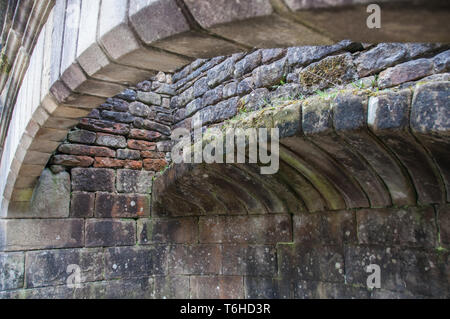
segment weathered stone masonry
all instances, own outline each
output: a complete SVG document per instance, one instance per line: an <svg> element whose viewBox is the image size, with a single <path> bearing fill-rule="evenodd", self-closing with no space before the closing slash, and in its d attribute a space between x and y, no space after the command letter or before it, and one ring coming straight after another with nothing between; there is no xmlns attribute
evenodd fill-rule
<svg viewBox="0 0 450 319"><path fill-rule="evenodd" d="M7 244L0 256L2 298L89 298L93 297L186 298L387 298L448 298L450 221L448 160L449 52L443 45L382 44L369 46L345 41L332 46L258 50L250 53L196 61L172 75L161 73L110 99L81 120L51 158L34 191L30 206L25 195L24 207L11 208L11 218L1 222L8 223ZM262 176L253 165L170 165L169 128L190 127L197 116L206 126L229 127L279 127L281 134L280 172L272 176ZM367 290L364 265L378 263L382 268L382 289ZM66 286L68 264L78 264L82 271L82 284L74 290Z"/></svg>

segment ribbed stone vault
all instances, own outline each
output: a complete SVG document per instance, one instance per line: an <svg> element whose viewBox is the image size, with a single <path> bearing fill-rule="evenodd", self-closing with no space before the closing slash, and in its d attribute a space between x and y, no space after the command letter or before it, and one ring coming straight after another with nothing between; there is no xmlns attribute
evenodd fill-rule
<svg viewBox="0 0 450 319"><path fill-rule="evenodd" d="M449 90L448 81L419 85L413 90L388 91L371 95L356 91L342 92L332 99L316 96L303 101L292 102L272 110L258 111L235 125L243 128L263 126L276 127L280 129L280 171L273 175L260 175L258 165L240 164L175 164L155 182L153 197L154 210L161 215L195 215L263 211L267 213L294 213L300 211L312 212L374 207L385 207L437 203L448 201L448 145L448 128L443 125L448 112Z"/></svg>

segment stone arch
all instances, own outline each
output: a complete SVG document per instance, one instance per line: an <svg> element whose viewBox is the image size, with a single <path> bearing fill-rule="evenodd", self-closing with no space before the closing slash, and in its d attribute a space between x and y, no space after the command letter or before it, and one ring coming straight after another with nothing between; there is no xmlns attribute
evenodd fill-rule
<svg viewBox="0 0 450 319"><path fill-rule="evenodd" d="M357 39L361 35L349 33L332 34L325 20L351 11L360 18L362 6L356 6L349 2L338 2L344 9L310 13L312 4L298 1L215 1L214 12L206 5L207 1L105 1L76 1L58 1L38 40L24 80L25 93L19 94L6 149L12 152L2 157L2 171L9 176L1 186L3 195L2 212L5 217L27 217L8 215L11 202L28 203L36 182L52 153L65 137L68 129L105 99L121 92L129 85L144 80L160 71L173 71L198 58L204 58L248 50L254 47L282 47L307 44L330 44L345 38ZM333 104L323 99L311 98L309 106L299 103L288 106L281 111L261 115L260 120L277 125L282 129L281 170L275 177L260 178L253 166L228 166L224 169L216 166L188 165L174 166L155 182L153 206L160 218L177 215L182 200L186 211L206 211L212 207L232 213L234 209L250 212L263 206L268 218L258 216L253 222L257 225L291 225L285 214L347 210L338 224L354 219L351 210L374 207L384 207L439 204L438 211L445 213L445 204L448 200L447 125L432 120L428 122L430 100L425 100L434 94L445 99L449 86L438 81L417 88L413 95L388 93L375 99L364 93L355 97L343 94ZM200 184L214 190L222 196L207 195L204 201L199 191L195 200L190 201L183 190ZM398 109L398 122L386 124L382 121L385 110L394 100L406 107ZM297 254L310 254L298 247L282 246L283 256L294 259ZM83 224L76 220L70 224L67 233L82 237ZM228 227L226 217L215 216L202 222ZM230 186L233 182L252 179L253 183L242 183L238 192ZM414 156L403 151L398 143L406 144L415 150ZM127 253L125 248L114 248L108 254L116 256ZM430 207L418 214L429 220L434 213ZM274 278L266 278L268 287L283 288L280 283L270 282ZM373 39L391 40L388 34L379 35L374 31ZM43 47L50 42L54 43L54 52L46 53ZM224 206L224 202L237 198L238 206ZM434 229L425 237L434 244ZM313 215L311 223L317 226L321 217ZM301 214L294 220L300 225L305 215ZM332 255L338 253L328 246L324 250ZM58 227L60 220L54 220L49 229ZM439 59L432 59L433 68L438 67ZM231 222L237 232L246 230ZM280 30L287 31L288 36L280 38ZM222 242L224 238L212 238L211 242ZM19 121L21 112L30 117ZM130 249L129 254L140 254L139 250ZM98 226L114 230L114 225ZM254 184L264 185L262 191ZM54 23L64 20L64 26ZM275 227L270 233L281 231ZM33 82L39 81L38 90Z"/></svg>

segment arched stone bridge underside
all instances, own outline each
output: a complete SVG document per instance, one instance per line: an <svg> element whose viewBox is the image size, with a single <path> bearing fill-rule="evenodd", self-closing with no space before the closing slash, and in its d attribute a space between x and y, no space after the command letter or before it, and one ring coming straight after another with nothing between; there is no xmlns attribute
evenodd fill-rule
<svg viewBox="0 0 450 319"><path fill-rule="evenodd" d="M381 1L382 29L368 29L366 5L374 1L234 0L40 0L31 5L20 2L4 23L8 31L1 57L2 154L0 166L0 266L11 271L0 275L0 297L254 297L439 297L448 298L450 227L450 167L449 26L450 10L447 1ZM161 173L153 165L171 151L152 142L157 138L138 135L147 130L159 136L169 135L161 125L190 128L196 115L208 126L263 127L280 129L279 170L273 175L261 175L257 164L172 164ZM66 210L35 214L34 205L38 190L49 175L51 181L69 180ZM150 192L128 191L116 168L146 169L157 174ZM103 133L127 136L121 142L143 159L139 165L126 156L115 162L119 146L110 146L110 150L90 148ZM379 292L367 292L363 267L375 260L389 272ZM82 289L68 289L65 285L66 264L79 264L85 270ZM230 70L253 83L225 98ZM140 119L120 117L111 128L104 125L105 112L122 107ZM259 104L247 112L248 105L261 102L269 91L287 99L276 105ZM74 141L67 133L73 128L95 137L91 142ZM208 89L198 95L201 64L212 66L204 71ZM321 71L334 84L312 79L304 72ZM444 43L418 45L388 44L382 48L368 43L411 42ZM304 51L293 48L262 51L255 49L321 45ZM155 146L161 157L143 152ZM160 72L174 74L173 83L165 78ZM169 111L162 110L164 98L170 102ZM147 122L154 109L157 124ZM50 164L64 168L50 174ZM215 86L220 87L220 99L214 97ZM159 85L145 88L148 79ZM76 143L89 145L80 152ZM296 80L283 73L289 68ZM326 67L338 68L337 75Z"/></svg>
<svg viewBox="0 0 450 319"><path fill-rule="evenodd" d="M418 204L443 203L449 201L449 181L448 120L449 86L447 82L425 84L416 88L413 95L410 89L397 92L386 92L372 97L357 91L340 92L333 100L320 97L315 97L272 110L265 109L235 124L238 128L263 127L280 129L280 169L275 175L261 175L259 166L247 164L188 164L174 165L155 181L153 197L154 210L159 214L172 216L182 214L230 214L244 212L250 214L258 212L277 213L314 212L374 207L409 206Z"/></svg>

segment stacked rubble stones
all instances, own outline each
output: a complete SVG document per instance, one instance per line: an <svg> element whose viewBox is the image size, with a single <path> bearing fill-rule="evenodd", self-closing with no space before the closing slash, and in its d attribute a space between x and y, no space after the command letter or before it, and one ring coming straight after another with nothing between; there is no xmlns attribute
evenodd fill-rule
<svg viewBox="0 0 450 319"><path fill-rule="evenodd" d="M374 45L343 41L334 45L326 46L313 46L270 49L259 49L246 54L240 53L225 57L217 57L207 60L197 60L173 75L173 87L177 94L171 99L171 105L174 110L174 127L194 128L194 123L200 120L204 127L220 123L242 112L254 111L287 100L299 100L312 95L324 93L328 90L353 89L363 89L380 90L401 85L407 86L409 82L449 71L450 52L447 45L435 44L385 43Z"/></svg>

